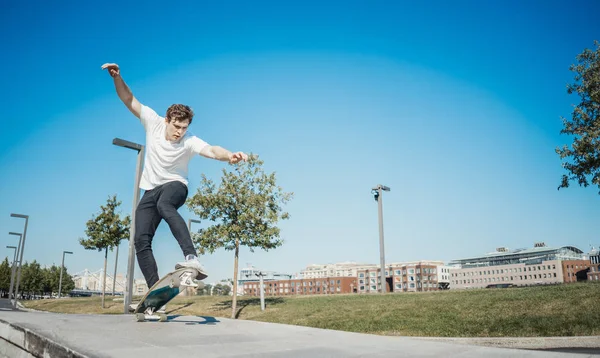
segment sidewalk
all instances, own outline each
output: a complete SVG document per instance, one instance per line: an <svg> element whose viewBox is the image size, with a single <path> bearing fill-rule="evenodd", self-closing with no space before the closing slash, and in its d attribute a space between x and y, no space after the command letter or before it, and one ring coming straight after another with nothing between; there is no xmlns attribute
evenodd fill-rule
<svg viewBox="0 0 600 358"><path fill-rule="evenodd" d="M0 310L0 356L19 357L32 357L23 348L34 356L45 357L201 357L355 357L487 357L592 357L592 355L489 347L404 337L388 337L286 325L208 317L171 315L169 322L136 322L133 315L98 315L64 314L17 310Z"/></svg>

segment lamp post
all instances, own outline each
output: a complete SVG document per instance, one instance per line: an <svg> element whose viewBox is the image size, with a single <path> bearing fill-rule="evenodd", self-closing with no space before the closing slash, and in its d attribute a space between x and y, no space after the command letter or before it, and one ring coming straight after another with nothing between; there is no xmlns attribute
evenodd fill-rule
<svg viewBox="0 0 600 358"><path fill-rule="evenodd" d="M192 218L188 219L188 229L190 233L191 236L192 232L191 229L191 224L194 223L200 224L201 222L200 220L192 219L190 219Z"/></svg>
<svg viewBox="0 0 600 358"><path fill-rule="evenodd" d="M259 277L259 286L260 294L261 310L263 311L265 310L264 293L264 283L263 276L267 275L261 271L257 272L255 270L254 275ZM250 275L251 274L247 274L244 276L249 277ZM238 293L233 293L236 294Z"/></svg>
<svg viewBox="0 0 600 358"><path fill-rule="evenodd" d="M374 198L378 203L378 210L379 232L380 254L380 267L381 293L386 293L387 284L386 280L385 271L385 261L384 238L383 228L382 197L382 191L390 191L389 187L380 184L375 187L371 191L374 196Z"/></svg>
<svg viewBox="0 0 600 358"><path fill-rule="evenodd" d="M134 236L135 238L135 215L140 193L139 184L141 177L143 166L145 147L142 145L117 138L113 138L113 144L122 147L134 150L138 152L137 159L132 210L132 217L130 229L129 250L128 256L127 279L124 302L124 314L129 313L128 308L132 300L133 282L135 259Z"/></svg>
<svg viewBox="0 0 600 358"><path fill-rule="evenodd" d="M20 249L21 244L22 234L13 232L9 232L10 235L14 235L19 236L19 242L16 249L12 267L11 270L11 278L9 292L9 299L12 303L12 297L14 286L15 281L15 277Z"/></svg>
<svg viewBox="0 0 600 358"><path fill-rule="evenodd" d="M16 260L17 248L16 246L6 246L6 248L10 249L14 249L15 251L14 250L13 264L13 266Z"/></svg>
<svg viewBox="0 0 600 358"><path fill-rule="evenodd" d="M73 254L73 252L67 251L63 251L61 268L59 284L58 297L59 299L61 295L62 283L62 279L64 268L64 262L65 254Z"/></svg>
<svg viewBox="0 0 600 358"><path fill-rule="evenodd" d="M15 295L15 299L12 306L16 308L18 299L18 291L19 287L22 268L22 264L25 242L29 216L28 215L18 214L11 213L11 217L20 218L25 219L24 229L20 246L19 262L19 266L16 278Z"/></svg>

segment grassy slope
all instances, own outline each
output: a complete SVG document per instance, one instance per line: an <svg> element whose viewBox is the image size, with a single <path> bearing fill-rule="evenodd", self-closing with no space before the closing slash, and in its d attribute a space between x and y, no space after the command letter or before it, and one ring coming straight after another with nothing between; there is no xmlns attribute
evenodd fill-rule
<svg viewBox="0 0 600 358"><path fill-rule="evenodd" d="M260 302L258 298L238 298L238 318L357 332L391 335L455 337L549 336L600 335L600 283L578 283L565 285L502 289L493 289L376 295L349 295L282 297L268 297L266 312L260 312ZM27 307L40 310L69 313L122 313L123 302L113 302L110 296L106 298L106 309L100 307L100 297L71 299L28 301L21 302ZM168 304L167 313L171 315L203 315L219 317L231 317L231 297L179 297Z"/></svg>

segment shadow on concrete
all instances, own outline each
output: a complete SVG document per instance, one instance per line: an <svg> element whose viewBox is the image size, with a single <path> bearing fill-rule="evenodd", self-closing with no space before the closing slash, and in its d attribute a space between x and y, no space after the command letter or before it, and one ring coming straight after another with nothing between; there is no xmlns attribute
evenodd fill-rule
<svg viewBox="0 0 600 358"><path fill-rule="evenodd" d="M529 349L527 350L542 351L554 352L569 353L583 354L590 355L600 355L600 348L595 348L589 347L591 348L579 347L576 347L572 348L559 348L537 349Z"/></svg>
<svg viewBox="0 0 600 358"><path fill-rule="evenodd" d="M176 309L172 310L171 310L165 313L171 313L176 312L181 309L186 308L192 305L193 303L189 302L191 303L188 303Z"/></svg>
<svg viewBox="0 0 600 358"><path fill-rule="evenodd" d="M195 316L204 319L203 321L197 320L178 320L174 322L177 323L184 323L187 325L215 325L221 322L214 317L208 316ZM179 317L181 317L181 315L168 315L167 318L169 322L170 322Z"/></svg>
<svg viewBox="0 0 600 358"><path fill-rule="evenodd" d="M242 299L237 301L237 311L235 315L236 320L241 315L242 310L248 306L253 305L260 306L260 298L250 298L246 299ZM280 297L270 297L265 299L265 308L270 305L280 304L285 302L284 298ZM213 308L218 309L228 309L232 308L232 301L224 301L214 305Z"/></svg>

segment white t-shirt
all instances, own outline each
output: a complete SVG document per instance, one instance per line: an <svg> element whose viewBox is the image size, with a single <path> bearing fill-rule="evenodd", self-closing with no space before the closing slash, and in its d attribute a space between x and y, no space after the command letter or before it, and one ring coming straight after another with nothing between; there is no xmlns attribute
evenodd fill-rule
<svg viewBox="0 0 600 358"><path fill-rule="evenodd" d="M190 160L195 154L199 154L202 149L209 144L199 138L186 132L186 133L178 142L173 142L166 140L165 135L166 125L165 118L160 116L152 109L142 104L141 111L140 120L144 127L146 132L146 143L145 150L144 167L140 183L140 188L146 190L150 190L160 185L171 181L178 180L187 186L188 164Z"/></svg>

